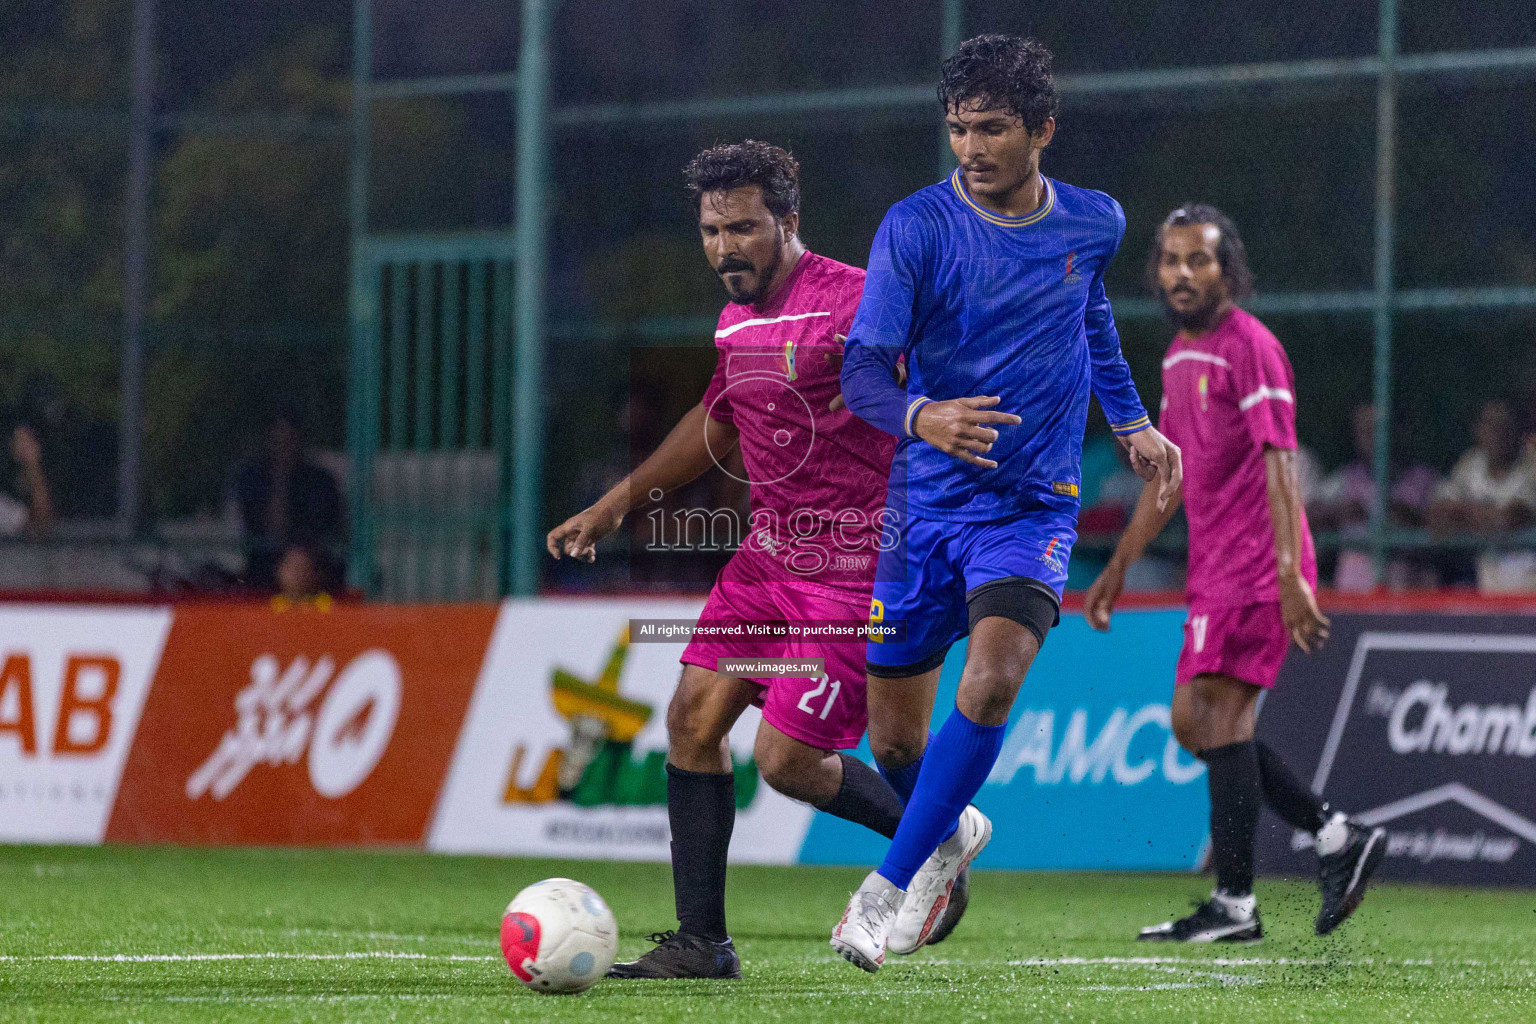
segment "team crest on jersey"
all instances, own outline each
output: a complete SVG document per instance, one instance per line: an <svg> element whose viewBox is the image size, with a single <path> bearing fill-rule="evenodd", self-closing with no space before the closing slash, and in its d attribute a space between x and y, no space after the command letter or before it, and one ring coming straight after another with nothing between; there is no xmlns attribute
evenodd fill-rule
<svg viewBox="0 0 1536 1024"><path fill-rule="evenodd" d="M1199 378L1197 387L1200 401L1200 407L1202 411L1208 411L1209 377L1205 374L1201 374Z"/></svg>
<svg viewBox="0 0 1536 1024"><path fill-rule="evenodd" d="M1075 284L1079 283L1081 279L1081 275L1076 268L1076 252L1072 251L1067 254L1065 261L1065 268L1063 282L1069 284Z"/></svg>
<svg viewBox="0 0 1536 1024"><path fill-rule="evenodd" d="M795 361L795 339L790 339L785 342L785 359L787 378L790 381L796 381L797 375Z"/></svg>
<svg viewBox="0 0 1536 1024"><path fill-rule="evenodd" d="M1038 559L1059 573L1065 572L1065 568L1060 559L1055 553L1059 543L1059 538L1052 537Z"/></svg>

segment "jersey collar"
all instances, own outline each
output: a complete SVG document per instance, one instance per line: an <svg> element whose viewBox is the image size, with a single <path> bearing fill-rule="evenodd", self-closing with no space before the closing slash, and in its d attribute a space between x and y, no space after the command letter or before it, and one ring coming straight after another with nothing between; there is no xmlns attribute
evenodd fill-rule
<svg viewBox="0 0 1536 1024"><path fill-rule="evenodd" d="M974 212L988 222L1005 227L1024 227L1038 222L1050 213L1054 207L1055 199L1054 187L1050 179L1041 174L1041 179L1045 187L1045 201L1035 210L1028 214L1020 216L1007 216L996 213L982 206L971 198L965 186L960 169L956 168L950 177L950 182L957 197Z"/></svg>

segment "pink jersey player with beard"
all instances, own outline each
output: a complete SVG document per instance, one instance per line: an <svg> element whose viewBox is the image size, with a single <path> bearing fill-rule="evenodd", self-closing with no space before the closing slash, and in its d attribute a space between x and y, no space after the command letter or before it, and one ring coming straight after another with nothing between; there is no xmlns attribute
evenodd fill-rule
<svg viewBox="0 0 1536 1024"><path fill-rule="evenodd" d="M1218 672L1265 688L1274 684L1290 640L1281 616L1274 530L1268 502L1264 451L1266 447L1294 450L1297 446L1295 379L1285 351L1273 334L1252 314L1235 307L1211 333L1195 341L1179 333L1162 363L1164 394L1159 427L1183 451L1184 503L1189 522L1186 636L1175 679L1182 684L1199 675ZM1314 589L1317 575L1313 541L1302 511L1300 570Z"/></svg>
<svg viewBox="0 0 1536 1024"><path fill-rule="evenodd" d="M822 749L856 747L866 728L864 638L856 633L753 639L744 632L753 623L806 627L839 622L852 631L867 619L881 532L881 516L895 440L839 405L842 344L862 294L865 271L806 251L784 283L765 304L727 304L716 330L717 366L702 403L712 418L736 426L750 494L750 517L742 544L719 577L700 616L701 628L680 660L717 672L721 658L767 657L823 660L825 672L818 678L754 678L764 689L758 698L765 719L784 734Z"/></svg>

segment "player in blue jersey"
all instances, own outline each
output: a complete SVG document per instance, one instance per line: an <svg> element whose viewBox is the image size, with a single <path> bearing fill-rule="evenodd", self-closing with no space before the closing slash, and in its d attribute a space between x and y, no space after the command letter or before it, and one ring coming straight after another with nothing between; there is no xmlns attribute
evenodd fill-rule
<svg viewBox="0 0 1536 1024"><path fill-rule="evenodd" d="M938 92L959 166L954 174L892 206L874 239L863 296L847 340L841 386L846 403L858 416L900 438L886 508L898 542L881 551L870 619L896 632L872 638L867 650L869 733L876 760L907 805L885 860L854 893L831 941L842 957L871 972L879 969L887 950L910 954L927 942L959 878L990 838L991 823L970 803L998 757L1012 703L1048 630L1056 623L1078 513L1081 449L1090 393L1096 396L1142 477L1159 480L1162 502L1174 499L1182 478L1179 451L1152 427L1125 364L1104 286L1104 272L1124 233L1124 215L1113 198L1042 177L1039 157L1054 135L1056 98L1049 51L1035 40L989 34L966 41L944 64ZM927 736L940 668L952 642L970 636L955 709L935 736ZM901 356L909 374L904 388L892 382Z"/></svg>

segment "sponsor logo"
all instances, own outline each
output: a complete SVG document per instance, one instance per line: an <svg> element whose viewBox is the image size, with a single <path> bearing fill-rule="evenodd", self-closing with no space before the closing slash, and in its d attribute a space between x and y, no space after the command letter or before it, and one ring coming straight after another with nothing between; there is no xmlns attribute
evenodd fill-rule
<svg viewBox="0 0 1536 1024"><path fill-rule="evenodd" d="M1531 687L1529 665L1536 648L1536 637L1519 633L1437 633L1423 619L1404 619L1404 632L1359 632L1311 788L1352 809L1359 822L1387 830L1388 875L1396 878L1475 883L1530 883L1536 866L1536 824L1522 813L1529 804L1525 773L1509 769L1536 756L1536 688ZM1288 845L1292 853L1312 846L1312 836L1292 834Z"/></svg>
<svg viewBox="0 0 1536 1024"><path fill-rule="evenodd" d="M6 654L0 668L0 734L14 733L22 758L33 758L50 753L61 756L82 756L98 753L106 744L113 727L113 712L122 671L119 660L108 654L67 654L53 728L48 731L46 719L40 733L35 706L32 661L27 652Z"/></svg>
<svg viewBox="0 0 1536 1024"><path fill-rule="evenodd" d="M371 650L355 657L337 675L332 657L295 657L285 666L271 653L262 654L251 662L250 682L233 700L238 722L223 735L217 749L186 779L186 796L193 801L209 794L215 801L227 798L257 765L276 766L306 760L311 784L319 795L334 800L355 791L376 767L394 733L401 703L402 681L399 665L387 651Z"/></svg>
<svg viewBox="0 0 1536 1024"><path fill-rule="evenodd" d="M1398 755L1441 753L1452 755L1504 754L1528 758L1536 756L1536 688L1532 689L1524 705L1464 703L1453 708L1449 701L1449 685L1420 679L1398 693L1377 682L1367 694L1366 711L1388 718L1387 733L1390 748Z"/></svg>
<svg viewBox="0 0 1536 1024"><path fill-rule="evenodd" d="M1005 738L1001 753L987 781L991 785L1010 785L1025 768L1031 770L1035 786L1102 784L1109 780L1121 786L1137 786L1159 774L1168 783L1185 786L1205 774L1204 764L1186 759L1171 732L1171 711L1166 704L1147 704L1133 712L1117 706L1090 740L1089 711L1080 707L1071 713L1057 740L1056 713L1053 709L1024 711Z"/></svg>
<svg viewBox="0 0 1536 1024"><path fill-rule="evenodd" d="M101 840L169 622L166 610L114 609L109 610L0 608L0 841L93 843Z"/></svg>
<svg viewBox="0 0 1536 1024"><path fill-rule="evenodd" d="M429 849L447 852L667 860L671 833L666 803L666 731L663 712L676 689L686 634L668 644L640 639L647 622L697 622L703 601L596 600L510 601L503 604L444 786L437 801L428 838ZM793 863L814 811L762 785L750 756L761 716L750 707L730 729L736 813L732 862ZM732 654L729 646L708 653L711 669L717 656ZM819 715L828 694L812 705Z"/></svg>
<svg viewBox="0 0 1536 1024"><path fill-rule="evenodd" d="M263 607L178 607L106 832L111 842L308 844L421 842L447 770L494 623L495 609L478 606L424 607L340 606L325 614L277 613Z"/></svg>
<svg viewBox="0 0 1536 1024"><path fill-rule="evenodd" d="M1052 490L1057 496L1078 497L1080 492L1079 484L1070 482L1057 481L1052 483Z"/></svg>
<svg viewBox="0 0 1536 1024"><path fill-rule="evenodd" d="M526 744L513 747L502 804L545 804L562 801L582 807L605 806L664 806L666 802L666 749L636 752L636 739L654 714L653 705L621 695L620 684L631 647L628 627L622 628L601 672L593 679L584 679L562 667L552 669L548 691L554 710L570 726L565 746L550 750L531 785L522 783L527 757ZM749 807L757 792L758 774L754 759L733 760L737 809Z"/></svg>

